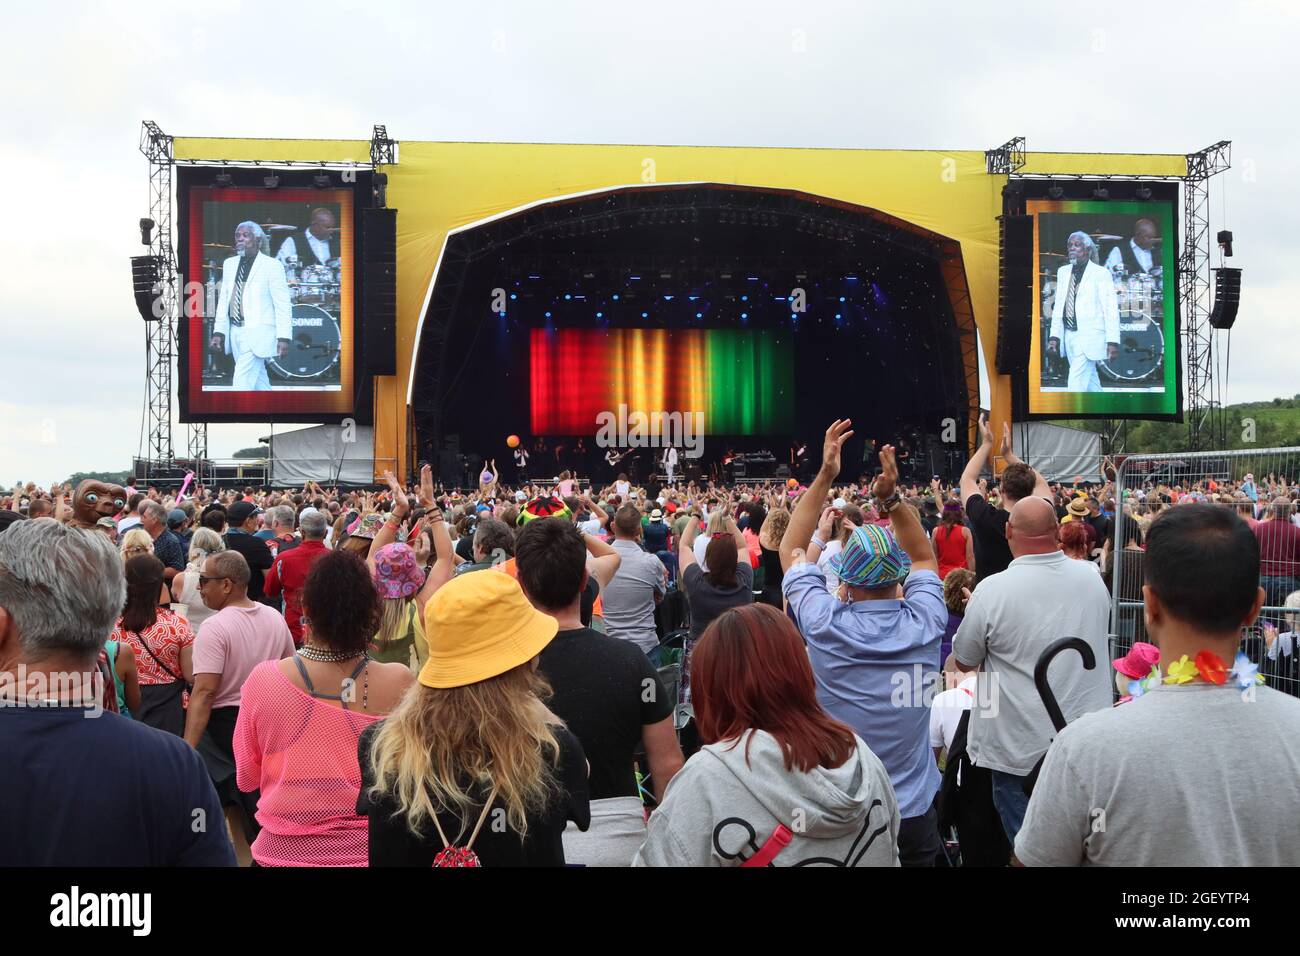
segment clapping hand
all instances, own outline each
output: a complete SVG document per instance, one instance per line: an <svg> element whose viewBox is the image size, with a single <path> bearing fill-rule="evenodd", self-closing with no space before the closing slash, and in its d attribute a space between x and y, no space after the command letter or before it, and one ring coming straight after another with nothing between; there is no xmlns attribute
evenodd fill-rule
<svg viewBox="0 0 1300 956"><path fill-rule="evenodd" d="M838 474L841 469L841 453L844 443L855 434L851 429L851 420L835 420L825 433L823 451L822 470L833 476Z"/></svg>
<svg viewBox="0 0 1300 956"><path fill-rule="evenodd" d="M882 467L882 474L875 479L873 486L873 495L879 500L887 499L893 495L898 477L898 471L896 463L895 450L894 445L886 445L880 449L880 459Z"/></svg>

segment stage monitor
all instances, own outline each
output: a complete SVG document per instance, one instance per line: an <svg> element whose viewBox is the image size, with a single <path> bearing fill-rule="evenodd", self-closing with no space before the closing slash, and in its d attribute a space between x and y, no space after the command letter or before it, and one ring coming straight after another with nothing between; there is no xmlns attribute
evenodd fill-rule
<svg viewBox="0 0 1300 956"><path fill-rule="evenodd" d="M369 193L336 171L328 189L312 185L301 173L236 170L233 185L217 185L212 170L187 170L181 182L178 257L184 281L179 320L181 421L334 422L356 413L355 342L358 330L360 241L359 208ZM276 188L267 188L271 177L280 180Z"/></svg>
<svg viewBox="0 0 1300 956"><path fill-rule="evenodd" d="M1180 411L1177 255L1175 231L1175 193L1169 190L1165 199L1121 200L1027 198L1024 211L1034 219L1033 244L1034 289L1026 401L1028 417L1051 418L1098 417L1176 418Z"/></svg>

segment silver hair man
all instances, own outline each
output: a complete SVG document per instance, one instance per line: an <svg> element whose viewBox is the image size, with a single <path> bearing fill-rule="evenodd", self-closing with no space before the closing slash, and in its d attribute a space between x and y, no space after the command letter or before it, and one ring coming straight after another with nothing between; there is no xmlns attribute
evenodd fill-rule
<svg viewBox="0 0 1300 956"><path fill-rule="evenodd" d="M125 604L126 588L122 559L104 535L67 526L51 520L30 520L17 523L0 536L0 671L22 664L61 660L74 667L91 666L102 648Z"/></svg>
<svg viewBox="0 0 1300 956"><path fill-rule="evenodd" d="M299 519L300 528L304 540L319 541L326 537L328 522L324 514L315 508L304 510Z"/></svg>
<svg viewBox="0 0 1300 956"><path fill-rule="evenodd" d="M292 507L284 505L278 505L268 510L266 517L266 524L278 533L292 533L294 529L294 511Z"/></svg>
<svg viewBox="0 0 1300 956"><path fill-rule="evenodd" d="M258 245L258 251L264 254L269 254L269 239L267 235L260 225L252 221L246 221L239 223L236 227L236 232L240 229L247 229L257 241Z"/></svg>
<svg viewBox="0 0 1300 956"><path fill-rule="evenodd" d="M1087 250L1090 261L1094 263L1099 263L1099 254L1097 246L1091 236L1081 231L1077 231L1070 234L1067 240L1067 246L1070 240L1078 240L1083 246Z"/></svg>

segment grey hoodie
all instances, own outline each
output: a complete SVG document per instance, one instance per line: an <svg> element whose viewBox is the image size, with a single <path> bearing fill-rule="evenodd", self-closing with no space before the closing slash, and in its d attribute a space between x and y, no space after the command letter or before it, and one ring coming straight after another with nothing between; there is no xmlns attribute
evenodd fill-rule
<svg viewBox="0 0 1300 956"><path fill-rule="evenodd" d="M736 746L731 741L704 746L670 781L663 803L650 817L646 841L633 861L635 866L738 866L761 848L781 823L794 833L792 841L773 859L774 866L898 866L897 840L900 820L895 795L884 765L856 735L857 752L836 769L817 768L810 772L786 771L780 745L768 732L751 731ZM744 754L749 741L749 763Z"/></svg>

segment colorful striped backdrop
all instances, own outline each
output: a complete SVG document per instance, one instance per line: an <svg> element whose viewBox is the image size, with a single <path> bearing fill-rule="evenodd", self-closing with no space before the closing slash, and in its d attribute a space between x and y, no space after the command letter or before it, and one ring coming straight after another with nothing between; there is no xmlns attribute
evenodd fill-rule
<svg viewBox="0 0 1300 956"><path fill-rule="evenodd" d="M597 430L597 415L603 411L617 415L621 403L631 412L704 412L704 433L722 435L787 433L793 429L793 345L771 333L729 329L534 329L530 333L531 431L538 435L591 435Z"/></svg>

